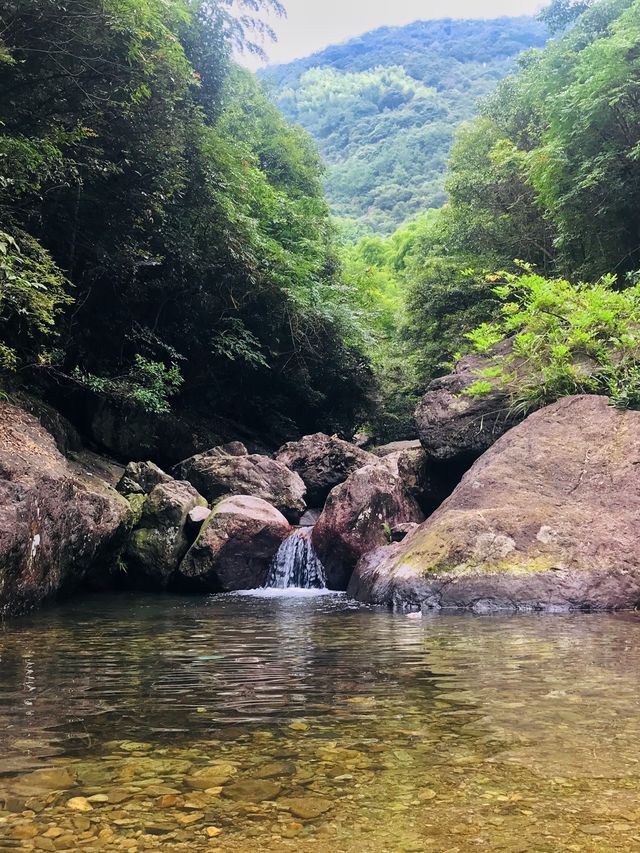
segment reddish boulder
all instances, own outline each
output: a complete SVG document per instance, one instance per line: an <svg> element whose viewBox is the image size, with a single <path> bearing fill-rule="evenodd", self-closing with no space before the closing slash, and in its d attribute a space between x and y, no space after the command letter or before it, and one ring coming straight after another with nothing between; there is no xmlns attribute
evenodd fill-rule
<svg viewBox="0 0 640 853"><path fill-rule="evenodd" d="M596 610L633 608L640 604L640 413L613 409L605 397L581 396L565 399L534 414L504 436L477 461L448 500L384 560L359 566L352 588L362 601L432 608L464 608L486 613L495 610Z"/></svg>
<svg viewBox="0 0 640 853"><path fill-rule="evenodd" d="M375 463L367 465L353 473L345 482L332 490L321 516L313 530L312 541L315 549L326 570L328 587L334 589L346 589L350 577L356 564L362 555L389 542L392 527L398 524L423 521L424 516L415 500L407 493L394 461L384 461L377 459Z"/></svg>
<svg viewBox="0 0 640 853"><path fill-rule="evenodd" d="M263 500L250 496L232 496L218 503L205 523L196 541L186 555L179 568L178 582L191 589L209 592L223 592L258 588L264 584L272 560L282 543L293 531L286 518L277 510Z"/></svg>
<svg viewBox="0 0 640 853"><path fill-rule="evenodd" d="M196 455L180 463L173 472L178 479L187 480L211 503L226 495L240 495L256 497L274 506L292 522L297 522L306 509L304 483L298 475L279 462L262 455L248 453L243 444L234 442Z"/></svg>
<svg viewBox="0 0 640 853"><path fill-rule="evenodd" d="M60 452L53 438L34 417L11 405L0 403L0 613L17 612L38 604L63 588L70 588L101 573L108 573L124 540L131 514L128 502L102 479L80 465L66 459Z"/></svg>

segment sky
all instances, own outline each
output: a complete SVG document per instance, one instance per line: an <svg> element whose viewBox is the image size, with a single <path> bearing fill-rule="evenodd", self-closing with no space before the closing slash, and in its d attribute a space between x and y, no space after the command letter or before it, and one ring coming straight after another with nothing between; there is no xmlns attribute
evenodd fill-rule
<svg viewBox="0 0 640 853"><path fill-rule="evenodd" d="M287 9L287 18L281 19L270 16L269 21L278 34L278 43L265 45L271 63L285 62L308 55L331 44L342 42L351 37L385 25L403 25L419 19L430 19L446 17L467 18L486 18L534 14L545 4L545 0L354 0L282 0ZM245 56L239 61L248 66L254 68L263 63Z"/></svg>

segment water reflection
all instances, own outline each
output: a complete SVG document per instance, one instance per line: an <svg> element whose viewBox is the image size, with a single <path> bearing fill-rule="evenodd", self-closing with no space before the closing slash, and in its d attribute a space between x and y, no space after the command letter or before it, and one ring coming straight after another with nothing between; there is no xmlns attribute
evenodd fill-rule
<svg viewBox="0 0 640 853"><path fill-rule="evenodd" d="M638 688L640 620L632 616L492 617L442 616L416 621L359 607L340 596L291 597L226 596L203 600L127 596L79 601L7 624L0 636L0 838L0 849L60 849L84 827L87 849L242 850L376 851L435 850L637 851L640 847L640 700Z"/></svg>

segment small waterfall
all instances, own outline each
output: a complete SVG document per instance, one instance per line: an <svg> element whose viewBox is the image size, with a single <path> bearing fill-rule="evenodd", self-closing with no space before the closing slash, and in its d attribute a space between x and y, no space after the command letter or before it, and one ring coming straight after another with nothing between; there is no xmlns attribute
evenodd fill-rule
<svg viewBox="0 0 640 853"><path fill-rule="evenodd" d="M324 567L316 554L311 541L311 528L297 530L283 542L272 562L265 586L267 588L285 589L290 588L315 589L326 589L326 579Z"/></svg>

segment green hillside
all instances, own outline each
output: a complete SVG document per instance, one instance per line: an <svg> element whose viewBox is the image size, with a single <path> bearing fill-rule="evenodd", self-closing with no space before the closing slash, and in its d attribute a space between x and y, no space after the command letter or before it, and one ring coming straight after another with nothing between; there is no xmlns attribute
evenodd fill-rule
<svg viewBox="0 0 640 853"><path fill-rule="evenodd" d="M262 74L274 100L288 118L304 127L315 139L328 166L324 184L333 213L339 217L358 221L354 232L390 233L403 222L430 207L440 207L445 200L444 177L451 144L457 127L476 113L478 99L492 91L499 80L514 68L514 59L525 49L543 46L549 36L543 24L526 16L485 21L459 20L420 21L401 28L381 28L298 61L268 68Z"/></svg>

